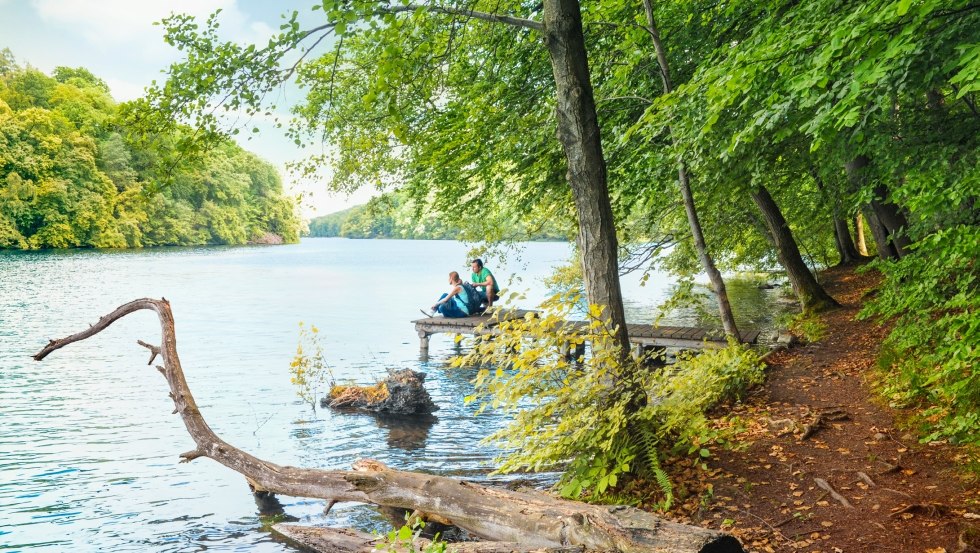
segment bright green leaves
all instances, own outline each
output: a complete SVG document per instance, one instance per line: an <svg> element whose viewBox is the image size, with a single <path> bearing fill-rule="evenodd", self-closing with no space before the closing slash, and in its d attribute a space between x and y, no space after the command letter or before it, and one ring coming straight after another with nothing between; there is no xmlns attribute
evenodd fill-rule
<svg viewBox="0 0 980 553"><path fill-rule="evenodd" d="M980 91L980 43L974 43L961 45L956 48L960 55L956 61L954 68L956 72L950 79L950 83L957 87L956 94L956 99L961 99L969 95Z"/></svg>

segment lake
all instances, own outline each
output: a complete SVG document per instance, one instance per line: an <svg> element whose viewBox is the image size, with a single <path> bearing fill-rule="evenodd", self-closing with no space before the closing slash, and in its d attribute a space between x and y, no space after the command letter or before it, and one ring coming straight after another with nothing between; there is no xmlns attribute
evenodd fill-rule
<svg viewBox="0 0 980 553"><path fill-rule="evenodd" d="M97 336L58 351L39 364L30 358L47 340L75 333L121 304L140 297L167 297L175 316L179 352L187 379L207 423L225 440L257 456L282 464L326 468L348 468L358 457L374 458L395 467L484 480L497 452L478 442L507 421L497 413L475 415L477 405L465 405L462 398L471 392L472 371L447 368L455 347L451 336L432 337L428 359L422 360L411 320L420 317L419 307L428 307L447 286L447 271L457 270L468 279L467 245L449 241L306 239L296 246L177 248L139 251L0 252L0 551L293 551L267 533L243 477L207 459L179 465L178 454L193 449L193 443L173 410L164 378L146 363L148 354L135 340L159 343L159 323L151 311L130 315ZM407 426L362 415L344 415L312 410L298 399L289 377L289 364L295 354L300 321L320 327L327 360L336 379L372 383L390 368L413 368L428 373L427 388L441 409L434 425ZM527 243L505 263L486 262L502 282L527 293L521 307L532 307L549 294L541 279L570 258L571 247L563 243ZM306 523L384 529L383 519L369 508L341 503L325 518L322 501L282 497L286 512ZM671 287L669 279L655 272L644 287L638 275L625 276L623 285L630 322L650 321ZM732 292L745 327L768 326L777 310L773 293L734 283ZM675 323L697 323L695 313L681 313Z"/></svg>

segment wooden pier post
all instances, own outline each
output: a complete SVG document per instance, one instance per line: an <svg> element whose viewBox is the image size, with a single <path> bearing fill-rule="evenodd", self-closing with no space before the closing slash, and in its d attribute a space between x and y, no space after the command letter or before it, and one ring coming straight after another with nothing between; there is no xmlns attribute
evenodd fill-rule
<svg viewBox="0 0 980 553"><path fill-rule="evenodd" d="M424 355L428 355L429 343L429 334L423 330L419 330L418 335L420 339L420 354Z"/></svg>

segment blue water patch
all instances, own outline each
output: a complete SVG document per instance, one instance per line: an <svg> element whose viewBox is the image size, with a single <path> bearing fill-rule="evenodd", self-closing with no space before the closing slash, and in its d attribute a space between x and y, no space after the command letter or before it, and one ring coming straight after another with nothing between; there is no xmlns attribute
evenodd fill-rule
<svg viewBox="0 0 980 553"><path fill-rule="evenodd" d="M34 515L30 518L35 519L52 519L73 516L81 514L80 510L73 512L65 512L53 513L42 515Z"/></svg>
<svg viewBox="0 0 980 553"><path fill-rule="evenodd" d="M62 474L66 474L81 471L77 468L70 468L54 471L48 472L36 475L31 478L39 478L58 475Z"/></svg>

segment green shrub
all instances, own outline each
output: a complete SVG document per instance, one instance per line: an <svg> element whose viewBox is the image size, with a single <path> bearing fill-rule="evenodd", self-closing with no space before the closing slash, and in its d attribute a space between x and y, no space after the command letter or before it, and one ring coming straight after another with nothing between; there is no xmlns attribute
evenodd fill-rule
<svg viewBox="0 0 980 553"><path fill-rule="evenodd" d="M980 371L980 296L977 261L980 256L980 231L975 225L959 225L934 232L916 243L911 254L896 262L874 262L872 267L883 272L885 279L877 296L861 312L860 317L877 317L882 320L894 319L894 328L884 343L880 363L884 372L883 389L894 407L920 407L919 419L925 432L923 441L947 439L955 443L964 442L980 444Z"/></svg>
<svg viewBox="0 0 980 553"><path fill-rule="evenodd" d="M482 402L481 409L499 408L513 413L513 423L486 439L505 449L498 472L553 470L565 467L559 486L562 496L577 497L586 494L597 501L613 491L626 476L641 476L655 480L664 492L666 508L672 500L670 481L659 463L665 454L707 457L718 436L708 425L704 413L723 399L735 397L748 386L762 380L762 366L757 355L744 346L732 344L727 348L684 357L671 368L652 368L642 360L625 360L612 332L603 324L600 307L589 306L586 329L577 330L567 323L567 317L582 298L575 292L558 294L544 304L539 315L499 323L497 334L478 337L472 352L453 361L456 366L479 366L474 395L467 399ZM589 342L589 354L571 360L561 353L567 343L573 345Z"/></svg>

